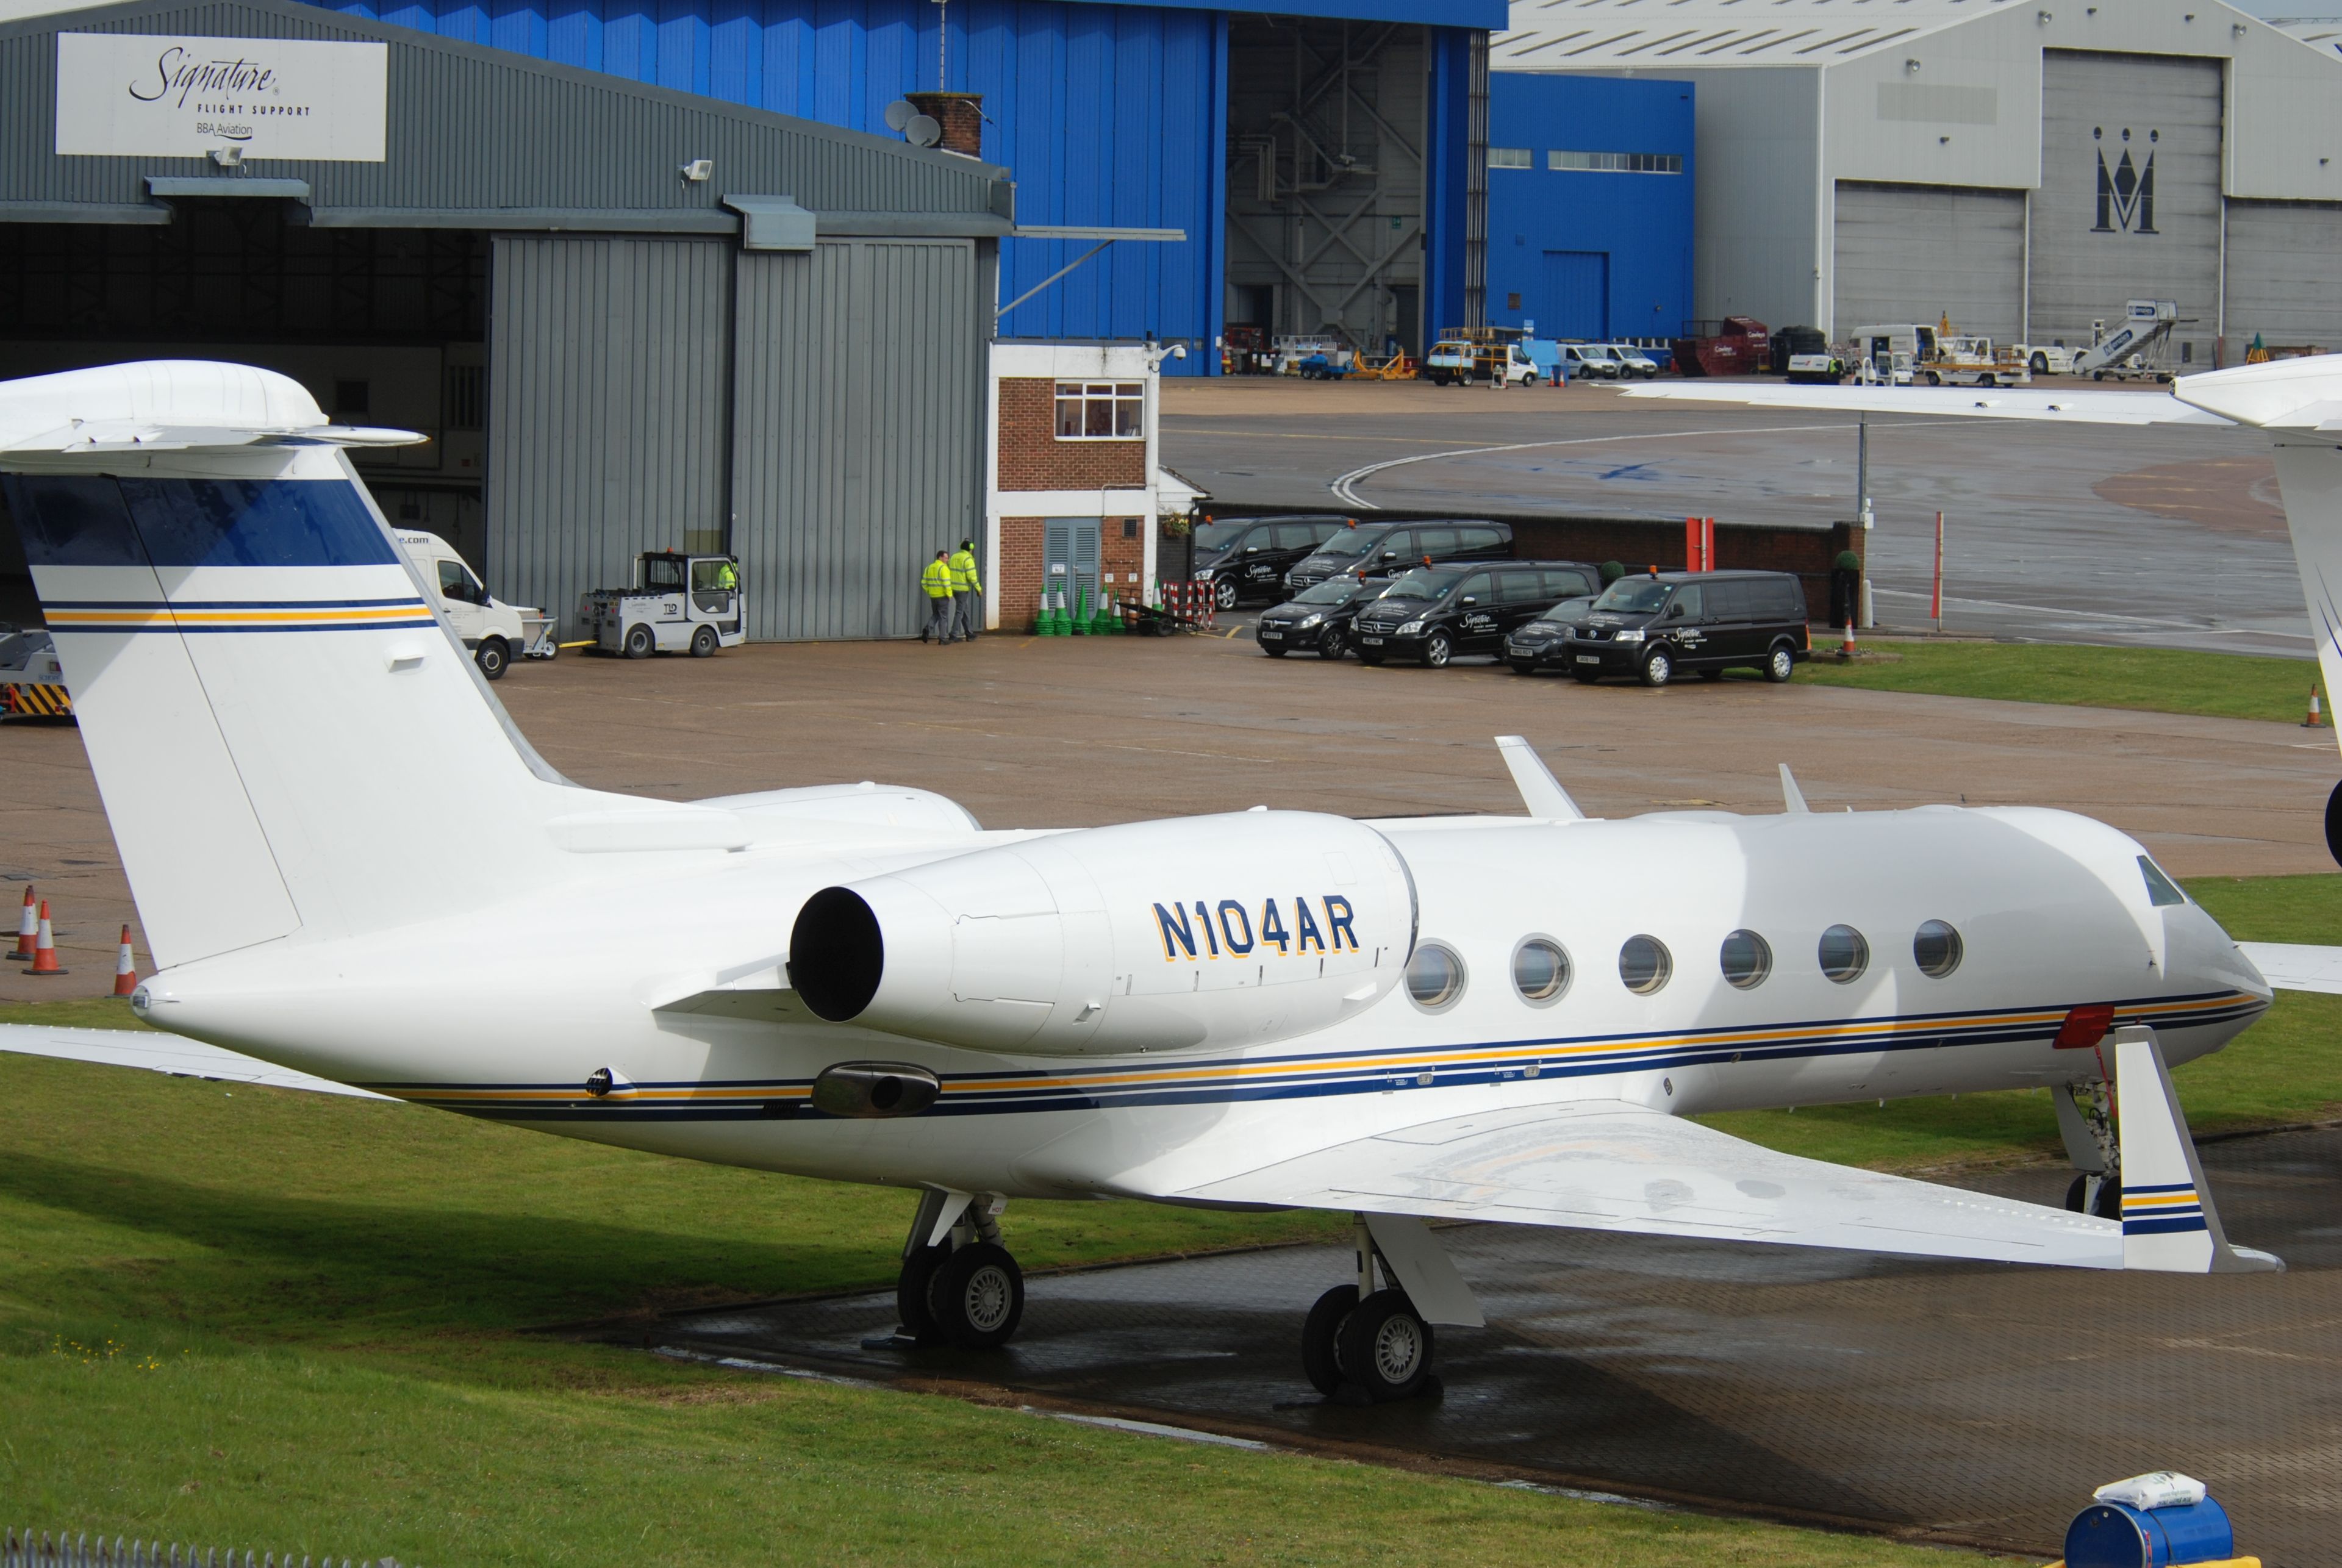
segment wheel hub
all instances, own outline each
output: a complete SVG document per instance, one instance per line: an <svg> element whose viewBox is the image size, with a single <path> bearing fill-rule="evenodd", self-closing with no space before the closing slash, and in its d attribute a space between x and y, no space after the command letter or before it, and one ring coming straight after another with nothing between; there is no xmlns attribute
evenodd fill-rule
<svg viewBox="0 0 2342 1568"><path fill-rule="evenodd" d="M1422 1358L1422 1335L1413 1318L1399 1314L1384 1323L1376 1335L1373 1352L1377 1373L1391 1385L1403 1385L1414 1376Z"/></svg>
<svg viewBox="0 0 2342 1568"><path fill-rule="evenodd" d="M965 1293L964 1303L968 1321L978 1332L988 1333L997 1330L1007 1318L1011 1299L1011 1290L1006 1273L996 1265L987 1264L976 1270L970 1278Z"/></svg>

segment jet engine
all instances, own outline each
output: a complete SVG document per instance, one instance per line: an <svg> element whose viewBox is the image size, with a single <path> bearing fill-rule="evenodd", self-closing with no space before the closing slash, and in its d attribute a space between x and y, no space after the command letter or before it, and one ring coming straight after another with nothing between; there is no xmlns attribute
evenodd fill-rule
<svg viewBox="0 0 2342 1568"><path fill-rule="evenodd" d="M1250 1045L1326 1028L1379 999L1399 977L1412 947L1417 914L1406 865L1382 834L1349 820L1303 812L1252 812L1072 832L980 851L816 892L801 909L792 936L789 979L807 1007L823 1019L966 1048L1057 1055L1112 1054Z"/></svg>

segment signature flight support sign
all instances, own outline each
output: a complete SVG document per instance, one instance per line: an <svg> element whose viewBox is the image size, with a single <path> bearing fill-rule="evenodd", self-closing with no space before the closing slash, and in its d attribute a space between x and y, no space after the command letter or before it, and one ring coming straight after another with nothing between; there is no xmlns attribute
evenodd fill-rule
<svg viewBox="0 0 2342 1568"><path fill-rule="evenodd" d="M198 157L223 147L242 147L246 158L380 163L385 156L387 45L380 43L73 33L57 35L55 149L59 155Z"/></svg>

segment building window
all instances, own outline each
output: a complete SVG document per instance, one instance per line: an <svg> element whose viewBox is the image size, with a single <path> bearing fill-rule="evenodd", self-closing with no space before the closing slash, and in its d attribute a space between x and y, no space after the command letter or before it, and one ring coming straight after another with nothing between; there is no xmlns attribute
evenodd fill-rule
<svg viewBox="0 0 2342 1568"><path fill-rule="evenodd" d="M1488 168L1530 168L1532 165L1531 149L1524 148L1490 146L1486 150L1486 161Z"/></svg>
<svg viewBox="0 0 2342 1568"><path fill-rule="evenodd" d="M1056 383L1055 406L1056 434L1058 439L1143 439L1144 383Z"/></svg>
<svg viewBox="0 0 2342 1568"><path fill-rule="evenodd" d="M1679 175L1683 172L1682 155L1668 154L1550 150L1547 155L1547 169L1555 171L1622 172Z"/></svg>

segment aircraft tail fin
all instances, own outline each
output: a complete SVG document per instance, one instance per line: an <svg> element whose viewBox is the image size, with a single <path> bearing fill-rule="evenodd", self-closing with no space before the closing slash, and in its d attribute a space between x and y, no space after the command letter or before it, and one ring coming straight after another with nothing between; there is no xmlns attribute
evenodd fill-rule
<svg viewBox="0 0 2342 1568"><path fill-rule="evenodd" d="M335 430L296 382L250 367L161 362L65 373L0 385L0 494L20 534L152 951L165 966L288 935L330 937L384 928L491 902L530 875L560 873L545 824L552 790L435 611L340 446L397 438L398 433Z"/></svg>
<svg viewBox="0 0 2342 1568"><path fill-rule="evenodd" d="M2283 1270L2282 1261L2266 1252L2233 1246L2227 1238L2152 1029L2127 1025L2115 1034L2122 1188L2123 1265L2126 1269L2180 1273L2216 1273Z"/></svg>

